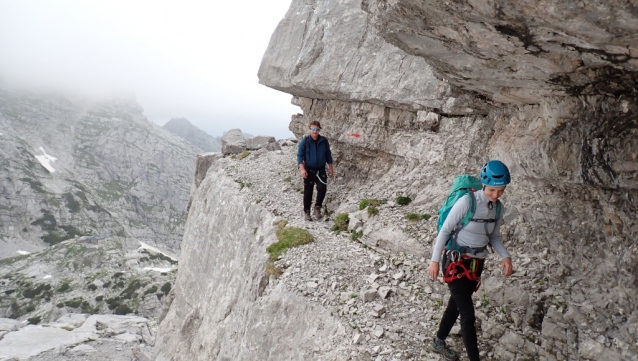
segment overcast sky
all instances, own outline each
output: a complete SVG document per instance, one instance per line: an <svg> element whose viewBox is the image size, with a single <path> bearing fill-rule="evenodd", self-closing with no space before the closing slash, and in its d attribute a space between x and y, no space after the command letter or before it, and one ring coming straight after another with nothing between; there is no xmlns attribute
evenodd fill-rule
<svg viewBox="0 0 638 361"><path fill-rule="evenodd" d="M245 132L286 138L293 135L288 130L290 116L301 111L290 103L291 96L258 84L257 71L271 35L289 7L291 0L245 0L231 1L213 0L187 1L135 0L54 0L0 0L0 78L4 84L18 84L28 88L59 89L89 96L109 96L118 92L134 93L149 119L161 125L173 117L184 117L211 135L221 135L222 131L238 127Z"/></svg>

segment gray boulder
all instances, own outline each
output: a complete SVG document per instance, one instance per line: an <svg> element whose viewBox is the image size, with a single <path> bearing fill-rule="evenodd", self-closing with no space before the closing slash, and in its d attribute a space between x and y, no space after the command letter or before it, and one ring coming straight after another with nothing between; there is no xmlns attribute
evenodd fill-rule
<svg viewBox="0 0 638 361"><path fill-rule="evenodd" d="M266 150L271 151L281 150L281 146L280 145L278 142L270 142L272 143L268 143L265 148Z"/></svg>
<svg viewBox="0 0 638 361"><path fill-rule="evenodd" d="M257 150L265 147L272 143L276 142L275 138L271 136L258 136L253 138L249 139L246 140L247 148L249 150Z"/></svg>
<svg viewBox="0 0 638 361"><path fill-rule="evenodd" d="M232 129L227 132L222 138L222 153L226 155L229 154L236 154L245 151L247 147L247 143L240 129Z"/></svg>

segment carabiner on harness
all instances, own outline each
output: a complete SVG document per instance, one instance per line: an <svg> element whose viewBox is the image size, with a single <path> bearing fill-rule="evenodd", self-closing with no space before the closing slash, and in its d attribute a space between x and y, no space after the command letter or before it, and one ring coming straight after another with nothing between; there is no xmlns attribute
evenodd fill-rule
<svg viewBox="0 0 638 361"><path fill-rule="evenodd" d="M320 170L314 171L309 169L305 170L308 172L312 172L321 183L327 186L329 182L329 177L326 176L326 181L324 182L321 178L320 174ZM325 169L324 172L325 174Z"/></svg>
<svg viewBox="0 0 638 361"><path fill-rule="evenodd" d="M464 256L458 251L447 251L451 261L450 262L444 272L444 282L449 283L464 277L471 281L477 281L477 285L474 292L478 291L482 283L481 278L477 276L480 260L466 256ZM464 261L469 259L469 269L465 266Z"/></svg>

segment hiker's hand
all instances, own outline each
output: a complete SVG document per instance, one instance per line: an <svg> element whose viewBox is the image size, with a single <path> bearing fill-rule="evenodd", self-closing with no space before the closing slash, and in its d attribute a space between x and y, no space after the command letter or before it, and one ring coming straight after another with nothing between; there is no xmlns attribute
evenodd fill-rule
<svg viewBox="0 0 638 361"><path fill-rule="evenodd" d="M429 266L428 269L428 274L429 274L431 279L435 281L438 277L439 271L439 263L434 261L431 261Z"/></svg>
<svg viewBox="0 0 638 361"><path fill-rule="evenodd" d="M334 178L334 173L332 169L329 169L328 171L328 175L330 178Z"/></svg>
<svg viewBox="0 0 638 361"><path fill-rule="evenodd" d="M304 168L300 168L300 174L304 179L307 178L308 173L307 172Z"/></svg>
<svg viewBox="0 0 638 361"><path fill-rule="evenodd" d="M502 260L502 265L501 269L505 277L509 277L513 272L513 268L511 258L507 257Z"/></svg>

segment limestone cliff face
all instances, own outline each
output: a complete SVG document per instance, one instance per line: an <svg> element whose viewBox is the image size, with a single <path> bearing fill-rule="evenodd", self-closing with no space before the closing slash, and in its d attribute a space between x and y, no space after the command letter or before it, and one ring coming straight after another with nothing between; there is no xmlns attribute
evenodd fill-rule
<svg viewBox="0 0 638 361"><path fill-rule="evenodd" d="M499 360L530 359L638 359L636 328L638 324L638 247L635 242L638 187L638 114L635 36L638 16L630 3L578 1L571 2L459 1L292 0L291 8L273 35L259 71L260 83L291 94L304 113L292 116L290 129L300 138L311 120L319 120L332 145L340 186L350 191L331 203L353 203L371 194L404 194L414 198L414 205L432 213L438 208L456 174L475 173L489 159L500 158L510 166L514 179L503 200L508 208L502 233L513 256L518 275L497 287L485 284L491 298L511 320L493 315L484 320L484 336L491 340L491 358ZM242 206L243 198L227 203L233 194L232 184L214 165L193 196L184 243L191 266L181 266L175 298L161 327L161 360L184 355L233 359L224 346L236 344L235 337L251 338L266 318L263 307L273 300L258 298L262 276L252 263L264 265L264 250L252 252L252 237L243 216L269 235L267 216L256 205ZM397 244L404 238L374 240L364 230L362 242L383 252L411 249ZM251 352L269 357L279 346L268 337ZM194 285L192 280L216 267L215 292L212 285ZM428 243L411 248L417 253L430 248L434 236L424 229L413 235ZM202 315L207 296L219 298L222 306ZM246 284L233 283L229 267L247 277ZM370 360L370 353L354 351L351 359ZM509 289L521 299L512 303L504 295ZM222 234L232 241L213 250ZM235 323L236 336L230 337L228 324ZM380 222L375 232L394 224ZM293 353L284 353L276 359L287 359ZM224 294L241 295L228 301ZM239 254L236 243L246 244ZM226 306L245 302L241 307Z"/></svg>
<svg viewBox="0 0 638 361"><path fill-rule="evenodd" d="M338 331L338 324L326 310L309 304L281 283L266 295L262 295L270 277L264 271L268 256L264 249L274 241L275 216L240 192L242 187L228 175L228 161L212 154L198 158L198 162L208 166L197 167L196 186L193 195L184 237L180 262L186 266L180 269L177 280L163 314L159 316L159 328L155 360L299 360L322 359L334 350L323 350L323 345Z"/></svg>
<svg viewBox="0 0 638 361"><path fill-rule="evenodd" d="M551 287L570 289L572 300L600 302L595 311L605 320L605 333L617 335L619 310L636 306L638 255L634 238L638 228L635 218L638 189L638 124L636 28L638 17L634 6L624 2L595 3L589 1L554 3L495 1L444 2L427 1L343 1L336 5L318 1L295 1L274 35L260 70L260 83L295 94L294 103L300 106L304 114L293 116L290 128L298 137L306 132L308 121L318 119L336 151L338 168L361 187L367 179L371 187L399 174L413 176L419 180L403 187L429 209L436 209L456 173L475 173L487 159L500 158L510 166L514 180L505 199L509 209L505 234L512 246L535 252L549 249ZM435 76L447 91L433 93L431 88L410 88L392 80L403 75L420 85L433 84ZM420 66L404 73L398 59L407 59ZM349 67L353 59L364 59L365 66ZM609 297L621 287L628 297ZM308 60L309 49L325 49ZM455 107L446 109L443 105L454 99ZM337 45L344 50L324 53ZM360 83L365 82L365 92L357 90ZM429 103L415 101L429 97ZM376 73L373 81L365 77ZM337 32L342 26L350 30ZM361 46L374 43L376 47Z"/></svg>

